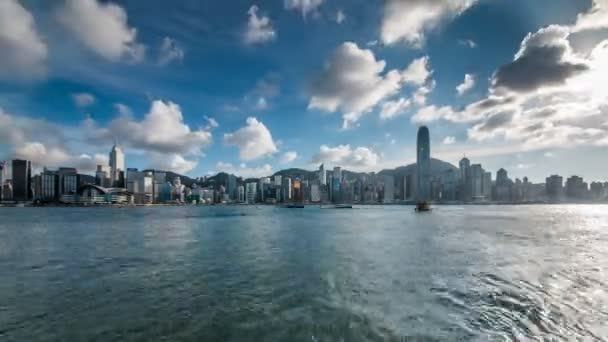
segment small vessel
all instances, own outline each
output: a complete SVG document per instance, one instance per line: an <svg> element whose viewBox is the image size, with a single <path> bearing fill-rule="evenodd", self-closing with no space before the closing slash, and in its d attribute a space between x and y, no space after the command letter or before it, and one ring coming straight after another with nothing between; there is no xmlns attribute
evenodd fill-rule
<svg viewBox="0 0 608 342"><path fill-rule="evenodd" d="M430 203L426 201L420 201L416 203L416 206L415 211L418 212L429 212L432 210L430 206Z"/></svg>
<svg viewBox="0 0 608 342"><path fill-rule="evenodd" d="M297 208L305 208L305 206L304 205L296 204L286 204L288 205L284 205L283 208L292 208L290 209Z"/></svg>
<svg viewBox="0 0 608 342"><path fill-rule="evenodd" d="M339 204L334 206L335 209L351 209L353 208L352 205L348 204Z"/></svg>

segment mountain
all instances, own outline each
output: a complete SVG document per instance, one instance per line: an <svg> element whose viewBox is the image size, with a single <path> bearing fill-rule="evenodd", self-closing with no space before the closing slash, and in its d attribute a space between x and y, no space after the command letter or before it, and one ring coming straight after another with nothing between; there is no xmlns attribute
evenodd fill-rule
<svg viewBox="0 0 608 342"><path fill-rule="evenodd" d="M275 176L279 176L286 177L294 179L296 178L305 179L315 179L318 177L316 171L310 171L302 169L296 168L291 168L289 169L281 170L272 175Z"/></svg>
<svg viewBox="0 0 608 342"><path fill-rule="evenodd" d="M449 170L458 171L458 168L450 163L437 159L431 158L431 176L434 178L439 178L445 172ZM417 163L413 163L406 166L401 166L394 169L386 169L379 172L378 174L383 175L388 175L396 177L403 177L407 175L415 175L417 172Z"/></svg>

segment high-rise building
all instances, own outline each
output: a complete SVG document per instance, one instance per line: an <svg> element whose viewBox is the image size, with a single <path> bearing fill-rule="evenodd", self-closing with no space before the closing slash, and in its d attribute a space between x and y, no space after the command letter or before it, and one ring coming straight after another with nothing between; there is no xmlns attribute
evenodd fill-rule
<svg viewBox="0 0 608 342"><path fill-rule="evenodd" d="M495 200L502 202L506 202L511 201L512 197L512 190L513 182L509 179L507 171L503 167L497 171L495 193Z"/></svg>
<svg viewBox="0 0 608 342"><path fill-rule="evenodd" d="M12 188L13 194L12 199L16 201L28 201L32 199L31 174L31 162L28 160L22 160L16 159L12 161Z"/></svg>
<svg viewBox="0 0 608 342"><path fill-rule="evenodd" d="M245 201L245 187L241 185L237 188L238 197L237 195L237 201L240 203L244 203Z"/></svg>
<svg viewBox="0 0 608 342"><path fill-rule="evenodd" d="M431 199L430 193L431 189L431 176L430 143L430 136L429 129L425 126L423 126L418 129L417 140L417 190L418 192L417 199L421 201L427 201Z"/></svg>
<svg viewBox="0 0 608 342"><path fill-rule="evenodd" d="M114 145L109 155L110 169L110 176L112 187L118 187L123 188L125 187L124 180L125 163L125 159L124 154L120 146Z"/></svg>
<svg viewBox="0 0 608 342"><path fill-rule="evenodd" d="M471 190L472 199L475 201L484 201L483 190L483 178L485 172L480 164L474 164L470 166L471 180L472 185Z"/></svg>
<svg viewBox="0 0 608 342"><path fill-rule="evenodd" d="M382 177L383 181L383 203L391 203L394 201L395 195L395 180L393 176L385 175Z"/></svg>
<svg viewBox="0 0 608 342"><path fill-rule="evenodd" d="M563 196L563 177L556 175L552 175L546 178L545 186L545 190L547 198L550 202L555 202L561 200Z"/></svg>
<svg viewBox="0 0 608 342"><path fill-rule="evenodd" d="M319 173L318 175L320 183L323 186L327 185L327 180L326 171L324 165L325 164L321 164L319 168Z"/></svg>
<svg viewBox="0 0 608 342"><path fill-rule="evenodd" d="M492 176L491 172L484 172L483 176L482 185L482 192L485 200L487 201L491 201L492 197Z"/></svg>
<svg viewBox="0 0 608 342"><path fill-rule="evenodd" d="M471 173L470 166L471 168L470 160L465 157L460 160L459 165L459 170L460 172L459 177L459 181L458 198L460 201L469 202L472 198L472 193L471 189L472 185L471 178Z"/></svg>
<svg viewBox="0 0 608 342"><path fill-rule="evenodd" d="M4 178L5 166L6 162L2 160L0 160L0 201L4 199L4 182L5 176Z"/></svg>
<svg viewBox="0 0 608 342"><path fill-rule="evenodd" d="M253 204L256 202L257 192L257 184L253 182L251 182L246 184L246 191L245 189L246 197L246 202L249 204Z"/></svg>
<svg viewBox="0 0 608 342"><path fill-rule="evenodd" d="M110 175L111 171L109 166L99 165L97 165L97 168L95 176L95 184L102 187L108 188L112 187L112 181Z"/></svg>
<svg viewBox="0 0 608 342"><path fill-rule="evenodd" d="M292 186L291 178L285 177L286 178L282 178L282 198L284 202L287 202L292 200L293 199Z"/></svg>
<svg viewBox="0 0 608 342"><path fill-rule="evenodd" d="M566 194L568 198L573 199L586 199L588 196L588 184L584 181L582 177L576 176L572 176L566 180Z"/></svg>
<svg viewBox="0 0 608 342"><path fill-rule="evenodd" d="M458 183L459 185L458 178L459 174L452 169L448 169L443 173L441 177L442 188L441 199L445 201L455 201L457 198Z"/></svg>
<svg viewBox="0 0 608 342"><path fill-rule="evenodd" d="M228 182L226 189L229 196L230 200L236 200L237 198L237 179L235 175L231 174L229 174L227 180L227 184Z"/></svg>
<svg viewBox="0 0 608 342"><path fill-rule="evenodd" d="M133 194L134 202L138 204L148 204L153 203L154 199L154 177L152 171L139 171L135 168L128 168L127 171L127 190Z"/></svg>

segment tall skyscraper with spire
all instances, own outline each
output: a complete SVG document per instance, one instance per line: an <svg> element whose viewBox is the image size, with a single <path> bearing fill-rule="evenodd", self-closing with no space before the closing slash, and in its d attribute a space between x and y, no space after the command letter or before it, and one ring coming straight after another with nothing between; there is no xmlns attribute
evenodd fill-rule
<svg viewBox="0 0 608 342"><path fill-rule="evenodd" d="M124 180L125 160L124 154L120 146L119 147L116 143L112 148L112 149L109 155L110 167L110 174L112 186L117 187L125 187Z"/></svg>
<svg viewBox="0 0 608 342"><path fill-rule="evenodd" d="M427 201L431 200L431 171L430 148L430 135L429 130L426 126L422 126L418 129L417 138L417 199L420 201Z"/></svg>

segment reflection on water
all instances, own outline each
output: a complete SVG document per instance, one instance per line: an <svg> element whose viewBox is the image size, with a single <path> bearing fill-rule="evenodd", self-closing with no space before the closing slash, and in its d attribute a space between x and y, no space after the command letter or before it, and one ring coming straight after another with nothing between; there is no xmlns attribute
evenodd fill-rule
<svg viewBox="0 0 608 342"><path fill-rule="evenodd" d="M264 207L63 208L0 208L0 341L110 340L279 341L377 341L407 339L434 340L528 340L534 337L558 340L608 340L608 206L521 206L441 207L429 215L415 215L409 207L394 207L359 210L288 209Z"/></svg>

